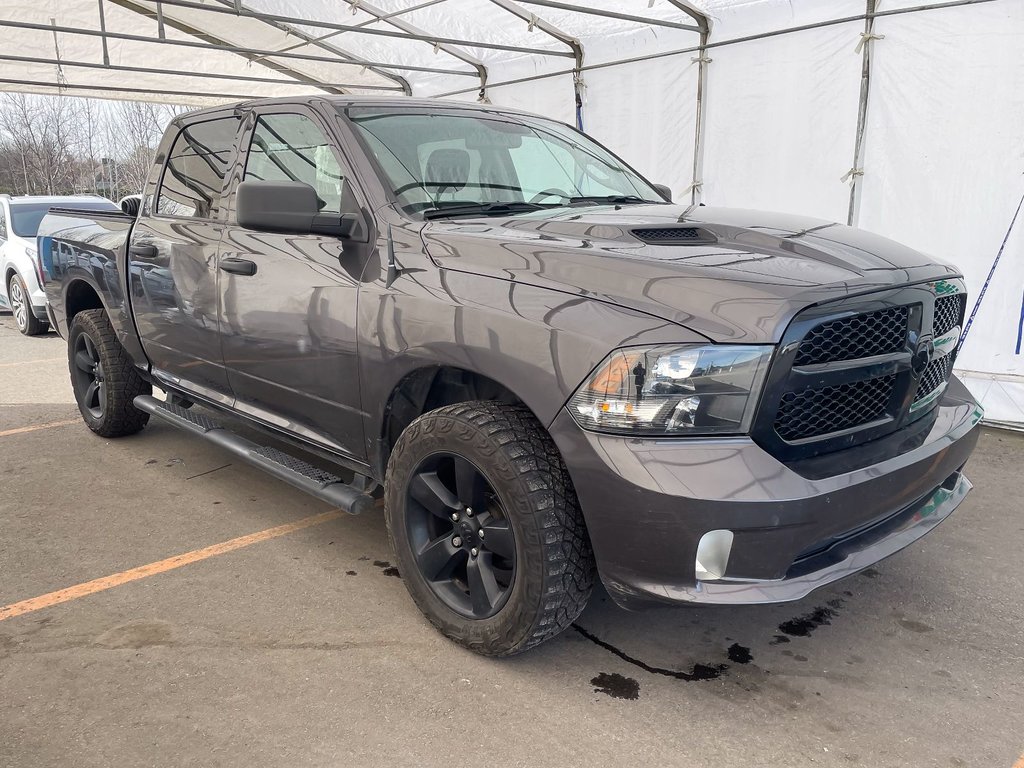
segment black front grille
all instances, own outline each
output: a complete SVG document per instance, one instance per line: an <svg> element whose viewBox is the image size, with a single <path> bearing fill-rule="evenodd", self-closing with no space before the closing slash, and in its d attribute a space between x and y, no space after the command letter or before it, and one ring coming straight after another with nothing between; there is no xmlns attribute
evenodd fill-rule
<svg viewBox="0 0 1024 768"><path fill-rule="evenodd" d="M933 335L937 338L946 334L961 323L964 312L966 295L962 294L947 295L937 298L935 303L933 329Z"/></svg>
<svg viewBox="0 0 1024 768"><path fill-rule="evenodd" d="M905 346L908 330L909 307L900 306L838 319L821 324L808 333L800 345L794 364L799 366L855 359L897 352Z"/></svg>
<svg viewBox="0 0 1024 768"><path fill-rule="evenodd" d="M866 380L818 389L805 389L798 392L787 392L781 400L775 422L775 430L783 440L792 441L828 434L875 421L885 416L895 387L896 375L891 375L880 378Z"/></svg>
<svg viewBox="0 0 1024 768"><path fill-rule="evenodd" d="M665 245L684 244L689 245L707 242L713 242L715 238L707 232L701 229L693 227L677 227L673 228L642 228L632 230L632 235L645 242L657 245Z"/></svg>
<svg viewBox="0 0 1024 768"><path fill-rule="evenodd" d="M924 398L949 379L952 372L954 355L947 356L931 361L920 378L914 399L915 403Z"/></svg>
<svg viewBox="0 0 1024 768"><path fill-rule="evenodd" d="M812 307L795 316L784 333L764 387L760 407L751 427L751 438L781 461L799 461L869 443L924 420L932 410L928 395L939 391L950 377L955 358L952 339L939 344L935 353L948 353L930 363L919 376L913 367L922 350L931 350L935 340L961 325L966 304L961 279L902 287L878 293L852 297Z"/></svg>

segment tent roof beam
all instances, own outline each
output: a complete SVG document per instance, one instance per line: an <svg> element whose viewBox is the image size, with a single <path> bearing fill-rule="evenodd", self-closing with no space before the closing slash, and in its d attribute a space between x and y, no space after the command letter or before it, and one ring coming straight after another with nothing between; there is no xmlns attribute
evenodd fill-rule
<svg viewBox="0 0 1024 768"><path fill-rule="evenodd" d="M395 63L381 62L341 61L337 57L281 52L273 50L252 48L227 44L215 44L204 41L176 40L108 31L104 33L94 29L51 25L0 19L0 28L22 29L48 32L55 31L60 34L91 36L117 40L220 51L242 55L251 54L259 58L268 57L312 61L333 64L350 64L354 66L376 66L389 67L401 70L418 71L473 77L477 76L476 72L440 68L409 66Z"/></svg>
<svg viewBox="0 0 1024 768"><path fill-rule="evenodd" d="M608 18L656 26L660 26L696 32L701 32L700 28L694 25L665 20L656 19L617 12L583 7L555 0L519 0L522 4L533 5L562 10L581 14Z"/></svg>
<svg viewBox="0 0 1024 768"><path fill-rule="evenodd" d="M361 27L368 26L393 17L403 15L434 5L448 1L446 0L427 0L427 1L410 7L389 13L380 18L375 17L364 22L360 23L354 26ZM333 31L321 36L316 37L313 42L321 42L341 34L341 31ZM303 46L306 43L300 43L282 49L282 51L289 51ZM474 72L469 74L476 76Z"/></svg>
<svg viewBox="0 0 1024 768"><path fill-rule="evenodd" d="M545 20L533 14L512 0L489 0L494 4L523 20L532 26L569 47L577 62L577 67L582 66L583 58L583 48L579 39L564 32Z"/></svg>
<svg viewBox="0 0 1024 768"><path fill-rule="evenodd" d="M302 40L306 44L310 44L341 57L350 63L362 66L384 78L395 82L406 95L412 95L411 85L405 78L371 65L355 56L330 44L314 42L312 36L287 24L260 19L262 23L283 31ZM243 5L242 0L233 0L235 8L241 9ZM256 57L254 61L263 63L263 57Z"/></svg>
<svg viewBox="0 0 1024 768"><path fill-rule="evenodd" d="M16 56L0 53L0 61L60 66L66 68L81 68L145 74L154 74L259 83L292 86L304 86L309 84L302 81L265 77L159 68L150 68L94 62L77 61L53 58ZM324 83L316 83L321 88L347 89L358 88L386 91L405 91L399 86L375 86L347 83Z"/></svg>
<svg viewBox="0 0 1024 768"><path fill-rule="evenodd" d="M252 54L242 53L238 54L250 61L299 81L330 92L342 93L342 90L322 85L317 79L294 68L282 63L270 61L257 61ZM198 39L204 40L217 45L225 45L225 41L203 30L199 30L184 22L170 18L164 13L162 19L162 27L168 26ZM114 4L126 10L144 15L150 15L150 9L131 0L109 0ZM105 30L101 30L101 37L105 47L108 36Z"/></svg>
<svg viewBox="0 0 1024 768"><path fill-rule="evenodd" d="M70 90L92 91L96 92L94 98L109 98L101 95L107 92L133 94L144 94L151 97L155 95L211 98L220 98L238 101L253 99L251 94L224 93L218 92L206 92L198 93L194 90L185 91L177 90L161 90L155 93L152 88L100 85L58 83L54 81L43 81L15 78L0 78L0 85L28 86L36 92L46 92L45 89L52 89L59 92Z"/></svg>
<svg viewBox="0 0 1024 768"><path fill-rule="evenodd" d="M386 12L362 0L347 0L353 7L374 17L378 20L394 27L410 38L433 44L436 50L440 50L474 67L480 80L480 92L483 97L487 83L488 73L487 68L480 60L457 47L460 41L430 39L429 33L403 19L395 18L393 14L389 16ZM365 33L371 31L357 26L356 30ZM374 30L379 33L385 30Z"/></svg>
<svg viewBox="0 0 1024 768"><path fill-rule="evenodd" d="M274 21L360 34L415 40L427 43L440 47L446 45L465 46L527 54L550 56L572 57L572 53L541 49L433 35L397 18L387 19L387 23L400 28L396 30L380 29L333 23L325 21L262 13L243 8L236 10L234 5L223 7L205 4L191 0L161 0L164 7L177 7L216 13L255 18L265 21ZM367 3L360 0L359 10L368 11ZM388 15L381 11L380 16Z"/></svg>

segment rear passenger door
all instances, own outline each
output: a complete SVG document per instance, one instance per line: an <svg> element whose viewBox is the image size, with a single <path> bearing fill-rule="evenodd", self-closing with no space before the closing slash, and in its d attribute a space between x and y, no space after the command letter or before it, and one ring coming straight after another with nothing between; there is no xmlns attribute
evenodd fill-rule
<svg viewBox="0 0 1024 768"><path fill-rule="evenodd" d="M228 222L219 256L223 267L230 258L254 262L254 275L222 271L220 287L224 359L237 410L361 462L365 458L356 351L356 307L359 279L371 240L361 195L325 121L316 110L289 105L259 109L249 115L240 146L245 147L243 180L299 181L314 187L320 200L322 214L361 213L364 223L354 238L343 240L336 236L313 234L302 235L255 231L235 224L232 193L229 200Z"/></svg>
<svg viewBox="0 0 1024 768"><path fill-rule="evenodd" d="M233 161L240 119L231 113L184 124L175 137L167 137L161 149L168 154L156 188L144 202L144 210L134 226L129 251L129 286L134 314L145 351L157 375L217 402L230 403L232 399L220 347L217 252L224 229L221 204L229 170Z"/></svg>

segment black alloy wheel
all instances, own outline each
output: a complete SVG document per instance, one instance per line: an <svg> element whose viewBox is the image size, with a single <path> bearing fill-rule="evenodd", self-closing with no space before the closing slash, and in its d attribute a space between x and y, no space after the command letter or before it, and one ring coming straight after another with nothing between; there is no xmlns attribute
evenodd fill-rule
<svg viewBox="0 0 1024 768"><path fill-rule="evenodd" d="M72 369L73 387L81 408L93 418L98 420L102 419L106 400L106 385L102 361L95 344L87 334L83 333L75 339L73 350L73 358L74 365Z"/></svg>
<svg viewBox="0 0 1024 768"><path fill-rule="evenodd" d="M408 484L406 522L408 538L419 571L434 594L456 613L471 619L484 619L494 616L506 603L515 581L517 560L515 536L496 493L483 473L466 458L452 453L440 452L426 457L415 469Z"/></svg>
<svg viewBox="0 0 1024 768"><path fill-rule="evenodd" d="M137 433L147 424L150 415L134 407L134 397L152 394L151 384L145 380L120 342L104 309L78 311L71 321L68 336L68 364L73 391L83 419L92 431L104 437L119 437Z"/></svg>

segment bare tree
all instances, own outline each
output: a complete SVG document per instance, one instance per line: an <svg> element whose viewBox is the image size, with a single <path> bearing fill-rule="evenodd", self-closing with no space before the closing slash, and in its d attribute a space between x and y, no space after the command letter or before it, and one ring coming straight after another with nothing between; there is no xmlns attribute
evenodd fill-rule
<svg viewBox="0 0 1024 768"><path fill-rule="evenodd" d="M40 194L100 193L114 199L141 191L150 170L158 144L168 121L183 108L169 105L131 102L104 102L61 95L41 96L15 93L0 95L0 192Z"/></svg>
<svg viewBox="0 0 1024 768"><path fill-rule="evenodd" d="M41 97L18 93L4 94L0 111L0 129L5 133L5 142L21 159L21 180L26 192L37 194L59 194L73 191L77 167L77 157L81 134L76 118L76 105L72 100L61 97Z"/></svg>
<svg viewBox="0 0 1024 768"><path fill-rule="evenodd" d="M183 109L167 105L139 102L120 102L112 106L107 122L111 147L116 148L113 157L117 162L114 168L117 174L118 195L141 193L153 162L157 147L169 120Z"/></svg>

